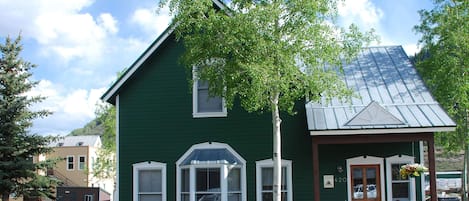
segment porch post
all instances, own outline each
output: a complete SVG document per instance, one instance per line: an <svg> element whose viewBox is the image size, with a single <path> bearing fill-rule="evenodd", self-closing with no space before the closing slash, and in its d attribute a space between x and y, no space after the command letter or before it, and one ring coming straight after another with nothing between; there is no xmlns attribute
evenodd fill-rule
<svg viewBox="0 0 469 201"><path fill-rule="evenodd" d="M313 190L314 196L314 201L320 201L320 192L319 165L319 164L318 143L316 141L314 137L312 139L312 153L313 171L313 184L314 192Z"/></svg>
<svg viewBox="0 0 469 201"><path fill-rule="evenodd" d="M432 135L428 135L430 136L427 141L428 151L429 170L430 182L430 189L431 201L437 201L436 181L435 164L435 159L434 140L434 136Z"/></svg>

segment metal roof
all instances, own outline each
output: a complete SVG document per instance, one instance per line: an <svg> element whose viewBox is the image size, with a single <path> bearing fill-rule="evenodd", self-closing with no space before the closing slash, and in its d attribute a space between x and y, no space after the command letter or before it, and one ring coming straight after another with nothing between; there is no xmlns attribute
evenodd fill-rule
<svg viewBox="0 0 469 201"><path fill-rule="evenodd" d="M345 84L360 96L352 98L351 102L342 102L336 99L328 103L324 101L317 103L310 102L306 104L307 120L311 135L367 134L392 133L404 133L450 131L455 130L455 123L434 99L428 90L401 46L388 46L384 47L376 47L364 48L353 62L343 66Z"/></svg>
<svg viewBox="0 0 469 201"><path fill-rule="evenodd" d="M85 135L83 136L67 136L63 138L49 144L50 147L62 147L79 146L101 147L101 143L100 136L96 135Z"/></svg>

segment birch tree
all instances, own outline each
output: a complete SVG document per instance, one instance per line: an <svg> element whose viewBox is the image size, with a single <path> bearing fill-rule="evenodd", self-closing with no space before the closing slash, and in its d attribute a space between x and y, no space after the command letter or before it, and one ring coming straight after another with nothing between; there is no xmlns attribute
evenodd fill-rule
<svg viewBox="0 0 469 201"><path fill-rule="evenodd" d="M187 67L187 72L192 72L193 67L197 67L194 72L197 79L201 79L208 82L210 95L224 97L227 108L232 108L235 97L239 99L243 108L249 112L270 112L272 117L274 176L273 191L274 201L281 201L281 123L280 110L292 114L296 113L293 109L295 103L306 98L314 102L322 98L329 99L333 97L346 98L352 93L344 85L333 66L337 66L355 56L362 46L374 38L372 32L362 33L354 24L347 29L339 28L336 24L337 9L335 1L325 0L233 0L223 4L217 1L207 0L162 0L160 6L168 5L173 16L172 26L175 30L176 38L184 43L185 51L182 57L183 64Z"/></svg>

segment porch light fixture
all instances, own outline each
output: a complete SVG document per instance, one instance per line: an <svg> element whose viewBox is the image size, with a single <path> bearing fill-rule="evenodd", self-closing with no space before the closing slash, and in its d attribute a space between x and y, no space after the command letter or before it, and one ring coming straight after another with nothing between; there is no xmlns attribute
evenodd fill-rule
<svg viewBox="0 0 469 201"><path fill-rule="evenodd" d="M339 165L338 167L337 165L337 171L340 173L344 172L343 171L343 167Z"/></svg>

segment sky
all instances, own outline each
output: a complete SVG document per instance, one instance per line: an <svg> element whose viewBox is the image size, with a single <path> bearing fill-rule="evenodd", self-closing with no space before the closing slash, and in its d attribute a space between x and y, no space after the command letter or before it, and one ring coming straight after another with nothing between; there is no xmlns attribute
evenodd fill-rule
<svg viewBox="0 0 469 201"><path fill-rule="evenodd" d="M32 80L40 82L29 94L34 95L39 95L47 97L44 101L33 106L33 110L44 109L51 110L53 114L45 118L35 120L30 131L37 134L46 135L65 135L74 129L82 127L94 118L97 104L102 104L100 97L116 78L117 73L130 66L140 55L167 27L171 20L168 9L164 8L157 12L157 0L46 0L0 0L0 43L4 43L6 37L16 38L20 33L22 37L23 51L20 56L25 60L39 66L33 70ZM419 23L420 18L417 11L423 9L432 9L432 0L344 0L339 6L339 22L342 27L354 22L364 31L374 28L380 37L380 43L375 45L402 45L408 55L413 55L418 49L417 45L419 37L411 28Z"/></svg>

